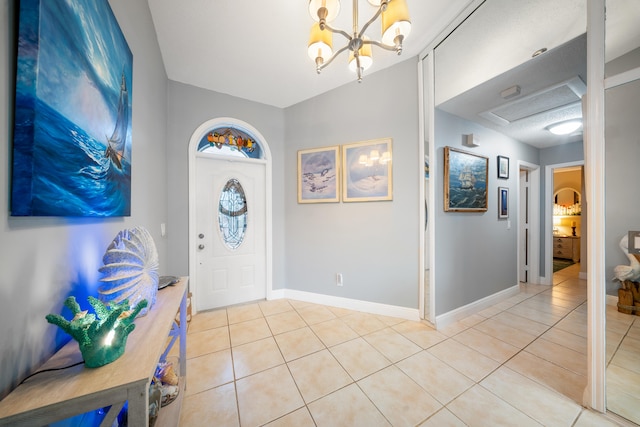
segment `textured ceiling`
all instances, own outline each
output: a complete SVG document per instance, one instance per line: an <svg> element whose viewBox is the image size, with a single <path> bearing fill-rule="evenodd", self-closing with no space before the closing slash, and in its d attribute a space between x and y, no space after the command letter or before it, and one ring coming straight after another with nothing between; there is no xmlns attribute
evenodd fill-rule
<svg viewBox="0 0 640 427"><path fill-rule="evenodd" d="M556 136L546 130L547 125L583 116L578 96L584 89L570 90L565 83L577 78L586 84L586 36L582 35L575 39L504 73L453 98L439 105L438 108L482 125L539 148L582 140L582 129L569 136ZM521 87L521 95L505 101L499 93L515 84ZM498 116L505 116L503 121L490 117L494 114ZM581 86L573 82L572 86Z"/></svg>

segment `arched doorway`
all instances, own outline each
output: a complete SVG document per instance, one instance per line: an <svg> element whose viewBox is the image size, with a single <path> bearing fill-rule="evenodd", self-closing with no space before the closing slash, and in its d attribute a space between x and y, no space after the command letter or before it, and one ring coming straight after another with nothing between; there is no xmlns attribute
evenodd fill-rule
<svg viewBox="0 0 640 427"><path fill-rule="evenodd" d="M271 157L267 142L257 129L242 121L231 118L218 118L207 121L197 128L192 135L189 145L189 269L193 305L196 312L270 297L272 286L272 211L271 206L272 184Z"/></svg>

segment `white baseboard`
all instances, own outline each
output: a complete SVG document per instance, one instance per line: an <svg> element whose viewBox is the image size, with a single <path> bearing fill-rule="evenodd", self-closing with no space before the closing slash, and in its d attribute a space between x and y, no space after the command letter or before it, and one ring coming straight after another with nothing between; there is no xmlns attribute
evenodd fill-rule
<svg viewBox="0 0 640 427"><path fill-rule="evenodd" d="M617 307L618 301L618 297L613 295L608 295L607 293L606 298L606 305L611 305Z"/></svg>
<svg viewBox="0 0 640 427"><path fill-rule="evenodd" d="M346 298L289 289L280 289L274 290L270 293L270 299L283 299L283 298L301 301L358 311L374 314L400 318L408 320L420 321L419 310L403 307Z"/></svg>
<svg viewBox="0 0 640 427"><path fill-rule="evenodd" d="M471 303L448 312L438 316L436 316L436 329L441 329L449 325L479 312L493 305L501 302L519 293L520 289L519 285L516 285L509 288Z"/></svg>

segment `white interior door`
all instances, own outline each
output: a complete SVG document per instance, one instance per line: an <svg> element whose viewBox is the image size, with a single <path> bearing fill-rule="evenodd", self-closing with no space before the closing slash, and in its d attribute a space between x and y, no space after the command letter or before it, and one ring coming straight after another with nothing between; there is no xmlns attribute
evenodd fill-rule
<svg viewBox="0 0 640 427"><path fill-rule="evenodd" d="M196 160L196 215L197 235L195 239L197 267L195 305L199 311L266 298L266 164L260 161L232 161L228 158L222 159L212 157L198 156Z"/></svg>
<svg viewBox="0 0 640 427"><path fill-rule="evenodd" d="M521 168L519 177L520 193L520 200L519 219L518 223L520 228L519 237L520 252L519 269L519 281L525 283L529 283L529 260L531 247L530 242L531 237L530 230L530 188L529 171Z"/></svg>

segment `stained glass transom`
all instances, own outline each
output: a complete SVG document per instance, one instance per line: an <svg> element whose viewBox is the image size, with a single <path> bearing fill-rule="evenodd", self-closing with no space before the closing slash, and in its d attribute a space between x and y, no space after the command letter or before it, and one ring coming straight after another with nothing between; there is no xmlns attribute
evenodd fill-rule
<svg viewBox="0 0 640 427"><path fill-rule="evenodd" d="M237 128L228 127L218 127L207 132L202 138L198 145L198 151L200 152L258 159L263 158L263 152L255 137Z"/></svg>
<svg viewBox="0 0 640 427"><path fill-rule="evenodd" d="M237 249L243 242L247 227L247 204L244 190L240 183L237 179L230 179L226 184L222 190L219 202L218 215L218 221L223 241L229 249Z"/></svg>

